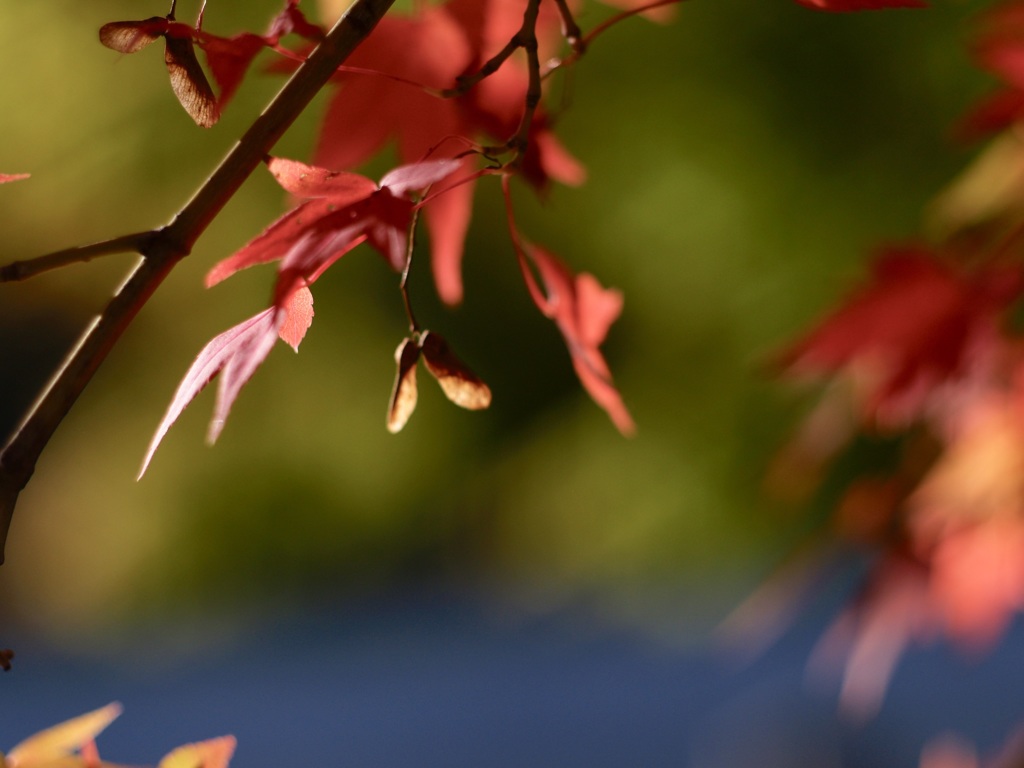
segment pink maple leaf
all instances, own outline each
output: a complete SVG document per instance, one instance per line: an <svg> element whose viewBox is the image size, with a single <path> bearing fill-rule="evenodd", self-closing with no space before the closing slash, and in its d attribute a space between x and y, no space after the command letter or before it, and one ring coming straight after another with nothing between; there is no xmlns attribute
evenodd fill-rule
<svg viewBox="0 0 1024 768"><path fill-rule="evenodd" d="M280 337L296 349L312 317L312 298L307 287L301 287L275 301L274 305L217 336L203 348L181 382L168 409L154 434L143 461L139 476L144 474L157 448L170 427L190 403L215 377L220 376L214 412L207 434L207 441L212 444L219 437L231 408L240 391L267 357L276 340Z"/></svg>

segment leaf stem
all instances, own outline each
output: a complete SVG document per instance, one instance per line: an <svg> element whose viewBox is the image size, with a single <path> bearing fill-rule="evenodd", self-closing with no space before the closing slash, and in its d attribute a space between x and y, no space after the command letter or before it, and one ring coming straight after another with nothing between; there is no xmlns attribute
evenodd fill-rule
<svg viewBox="0 0 1024 768"><path fill-rule="evenodd" d="M60 423L119 338L176 264L189 253L196 241L340 65L369 34L393 4L395 0L355 0L327 36L299 68L197 192L167 226L141 236L131 235L111 240L125 246L130 239L137 238L137 247L144 257L63 364L0 454L0 561L17 498L33 474L39 456Z"/></svg>

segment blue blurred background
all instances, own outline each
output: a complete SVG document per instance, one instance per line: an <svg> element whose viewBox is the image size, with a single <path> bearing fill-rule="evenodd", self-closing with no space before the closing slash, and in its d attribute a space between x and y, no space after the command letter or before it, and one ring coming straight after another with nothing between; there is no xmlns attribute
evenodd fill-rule
<svg viewBox="0 0 1024 768"><path fill-rule="evenodd" d="M205 341L265 306L273 270L252 269L207 292L201 276L281 214L286 201L267 173L254 175L140 316L52 441L19 505L0 575L0 645L16 648L15 670L0 678L0 749L46 725L118 698L128 709L99 745L114 761L152 763L178 743L231 731L240 738L238 766L314 763L365 765L913 765L924 739L949 729L994 746L1019 716L1020 634L974 666L943 646L909 655L878 718L856 728L836 718L835 688L806 689L803 669L809 651L848 591L849 581L823 598L782 643L745 667L714 647L709 632L807 533L822 510L793 508L763 493L764 468L809 402L768 376L769 354L815 318L862 273L865 254L879 242L913 236L929 198L967 162L970 153L947 140L948 127L988 86L964 53L970 19L984 3L938 2L928 11L843 15L816 14L788 0L717 0L683 4L671 26L636 19L607 33L557 90L558 134L589 169L590 182L535 202L517 195L523 231L574 266L625 292L625 312L606 343L607 356L640 430L624 440L580 389L559 335L530 303L506 236L497 185L481 184L465 263L466 301L454 311L437 304L425 269L412 276L418 317L446 337L493 389L494 405L485 413L462 413L424 383L418 410L401 436L384 431L384 413L405 318L392 273L368 253L348 256L317 283L315 322L297 357L281 344L242 394L216 448L202 442L213 396L202 394L173 428L143 482L132 481L146 446L181 376ZM0 7L0 171L34 175L0 190L3 262L162 224L183 204L281 84L275 77L250 77L218 126L203 132L177 107L157 48L122 57L98 45L95 31L105 22L165 13L163 5L139 0L53 0ZM0 289L0 426L8 432L132 261L115 256ZM221 35L263 26L281 3L211 1L205 26ZM277 153L308 159L322 99L287 134ZM584 29L606 14L595 4L579 16ZM178 17L188 19L199 4L181 1Z"/></svg>

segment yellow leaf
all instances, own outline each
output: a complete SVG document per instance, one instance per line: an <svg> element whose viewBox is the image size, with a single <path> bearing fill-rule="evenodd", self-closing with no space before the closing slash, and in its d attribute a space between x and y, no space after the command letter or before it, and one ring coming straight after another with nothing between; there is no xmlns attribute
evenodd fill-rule
<svg viewBox="0 0 1024 768"><path fill-rule="evenodd" d="M46 768L50 766L63 765L59 761L82 747L84 743L92 740L110 724L122 711L121 704L114 702L104 707L64 722L33 735L15 746L8 754L6 760L6 768Z"/></svg>

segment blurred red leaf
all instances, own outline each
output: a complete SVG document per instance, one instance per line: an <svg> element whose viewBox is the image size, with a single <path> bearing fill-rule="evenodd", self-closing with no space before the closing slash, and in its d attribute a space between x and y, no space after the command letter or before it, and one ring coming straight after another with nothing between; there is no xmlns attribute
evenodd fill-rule
<svg viewBox="0 0 1024 768"><path fill-rule="evenodd" d="M885 250L877 259L867 285L847 299L845 303L782 355L779 361L794 374L833 374L842 371L852 374L864 391L864 415L888 426L905 424L920 414L928 398L940 385L966 373L968 357L978 342L998 335L998 314L1021 289L1019 269L990 269L971 274L943 262L924 249L911 247Z"/></svg>
<svg viewBox="0 0 1024 768"><path fill-rule="evenodd" d="M566 341L578 377L593 399L607 412L618 429L627 436L635 432L635 424L612 381L611 373L599 349L611 325L621 312L622 298L620 291L602 288L592 275L585 273L574 275L555 257L538 246L523 242L517 248L521 269L534 302L545 316L555 321ZM535 278L527 259L536 266L545 287L542 291Z"/></svg>
<svg viewBox="0 0 1024 768"><path fill-rule="evenodd" d="M0 184L11 182L24 179L29 177L29 174L4 174L0 173Z"/></svg>

